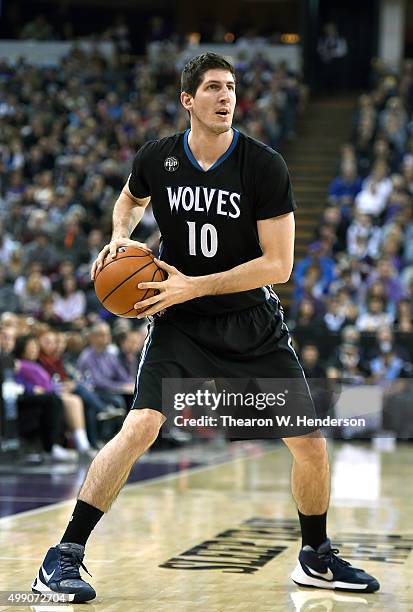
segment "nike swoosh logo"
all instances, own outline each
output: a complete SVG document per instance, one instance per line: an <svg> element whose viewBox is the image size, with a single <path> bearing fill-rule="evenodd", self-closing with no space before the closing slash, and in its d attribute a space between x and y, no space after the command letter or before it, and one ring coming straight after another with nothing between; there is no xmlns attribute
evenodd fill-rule
<svg viewBox="0 0 413 612"><path fill-rule="evenodd" d="M328 581L333 581L334 577L332 572L329 567L325 573L320 573L314 570L307 565L306 566L307 570L313 575L319 577L320 577Z"/></svg>
<svg viewBox="0 0 413 612"><path fill-rule="evenodd" d="M50 574L47 573L42 565L41 569L47 584L50 581L54 574L56 570L55 568Z"/></svg>

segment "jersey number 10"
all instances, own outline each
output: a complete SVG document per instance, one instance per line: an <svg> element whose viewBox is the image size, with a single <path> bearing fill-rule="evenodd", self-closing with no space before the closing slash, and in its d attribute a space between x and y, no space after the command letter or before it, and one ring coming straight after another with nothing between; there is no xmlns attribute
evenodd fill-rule
<svg viewBox="0 0 413 612"><path fill-rule="evenodd" d="M218 245L217 229L211 224L206 223L201 227L200 236L200 246L202 254L206 257L214 257L217 251ZM195 256L197 255L197 238L196 223L194 222L187 221L189 232L189 254Z"/></svg>

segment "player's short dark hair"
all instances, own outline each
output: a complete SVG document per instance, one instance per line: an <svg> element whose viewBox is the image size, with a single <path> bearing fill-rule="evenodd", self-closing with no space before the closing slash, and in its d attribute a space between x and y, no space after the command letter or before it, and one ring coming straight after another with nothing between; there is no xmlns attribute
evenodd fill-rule
<svg viewBox="0 0 413 612"><path fill-rule="evenodd" d="M194 96L202 80L203 76L208 70L215 69L220 69L228 71L231 73L235 81L235 71L233 65L222 56L212 52L207 52L193 58L184 66L181 77L181 91Z"/></svg>

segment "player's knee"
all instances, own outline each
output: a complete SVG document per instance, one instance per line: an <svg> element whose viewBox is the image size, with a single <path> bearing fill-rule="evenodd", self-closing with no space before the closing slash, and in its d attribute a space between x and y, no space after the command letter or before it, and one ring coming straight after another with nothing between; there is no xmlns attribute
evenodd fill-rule
<svg viewBox="0 0 413 612"><path fill-rule="evenodd" d="M286 442L295 459L296 460L310 462L314 464L324 464L328 459L326 440L322 436L318 437L313 437L303 437L291 439L287 442Z"/></svg>
<svg viewBox="0 0 413 612"><path fill-rule="evenodd" d="M166 420L163 414L157 411L150 409L141 409L139 410L131 410L126 418L122 427L122 433L131 438L133 442L138 438L147 440L149 443L153 442L156 438L162 425Z"/></svg>

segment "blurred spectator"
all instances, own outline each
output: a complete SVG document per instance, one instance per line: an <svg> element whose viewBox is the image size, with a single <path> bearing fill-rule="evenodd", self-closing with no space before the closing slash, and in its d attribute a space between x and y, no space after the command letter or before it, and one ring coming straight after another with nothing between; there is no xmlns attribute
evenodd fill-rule
<svg viewBox="0 0 413 612"><path fill-rule="evenodd" d="M69 259L63 259L60 263L58 267L57 271L50 275L50 278L52 285L53 290L60 289L62 285L64 280L68 278L72 278L75 274L76 270L73 262Z"/></svg>
<svg viewBox="0 0 413 612"><path fill-rule="evenodd" d="M125 332L121 332L115 337L116 343L119 349L118 356L119 361L130 377L135 377L140 355L146 338L146 326L141 326L140 328Z"/></svg>
<svg viewBox="0 0 413 612"><path fill-rule="evenodd" d="M3 264L0 263L0 312L3 312L9 309L16 312L19 307L19 302L17 297L14 291L13 284L7 280L6 274L6 270Z"/></svg>
<svg viewBox="0 0 413 612"><path fill-rule="evenodd" d="M341 330L340 338L342 344L352 344L356 346L360 346L360 341L361 335L359 330L353 325L345 325Z"/></svg>
<svg viewBox="0 0 413 612"><path fill-rule="evenodd" d="M388 99L383 110L380 112L379 119L379 125L386 140L394 151L396 151L400 157L405 148L407 137L407 114L403 107L401 99L397 96L393 96Z"/></svg>
<svg viewBox="0 0 413 612"><path fill-rule="evenodd" d="M366 372L362 364L359 346L352 344L342 344L338 347L337 356L327 367L327 378L337 378L349 383L359 384L365 381Z"/></svg>
<svg viewBox="0 0 413 612"><path fill-rule="evenodd" d="M317 50L320 60L321 69L320 80L323 90L330 93L342 88L343 84L344 70L344 65L343 63L348 51L347 42L345 38L339 35L336 24L331 22L324 25L322 34L319 38L317 45Z"/></svg>
<svg viewBox="0 0 413 612"><path fill-rule="evenodd" d="M14 251L18 247L17 243L13 239L7 231L5 231L4 224L0 218L0 260L3 264L7 264L10 260Z"/></svg>
<svg viewBox="0 0 413 612"><path fill-rule="evenodd" d="M101 229L92 229L88 236L88 254L89 258L87 262L78 267L78 272L79 276L86 276L88 280L90 276L90 270L92 265L104 244L104 238L103 233Z"/></svg>
<svg viewBox="0 0 413 612"><path fill-rule="evenodd" d="M395 217L398 212L408 207L411 202L407 191L404 177L399 174L393 174L391 178L392 182L392 190L389 195L386 209L385 222L387 223Z"/></svg>
<svg viewBox="0 0 413 612"><path fill-rule="evenodd" d="M118 357L109 348L111 341L111 334L109 325L103 322L94 325L90 332L90 345L83 350L78 359L78 367L83 373L86 379L93 387L102 400L117 407L125 407L123 395L132 395L134 391L134 379L123 367Z"/></svg>
<svg viewBox="0 0 413 612"><path fill-rule="evenodd" d="M371 287L377 280L383 285L385 298L396 304L404 295L404 290L398 275L397 270L389 257L382 257L377 264L377 268L372 271L367 281L366 286Z"/></svg>
<svg viewBox="0 0 413 612"><path fill-rule="evenodd" d="M18 361L18 366L16 376L16 381L24 385L26 393L37 395L46 395L52 398L53 403L57 406L56 397L63 402L65 419L77 450L82 454L89 454L90 448L90 444L86 434L84 417L83 404L80 398L74 395L58 383L53 381L49 373L37 362L39 355L39 342L34 336L29 335L18 337L16 341L15 356Z"/></svg>
<svg viewBox="0 0 413 612"><path fill-rule="evenodd" d="M325 368L320 364L320 356L318 348L315 344L306 344L301 347L300 356L302 366L304 370L305 374L308 378L325 378L326 372Z"/></svg>
<svg viewBox="0 0 413 612"><path fill-rule="evenodd" d="M349 268L342 269L337 266L337 279L331 284L330 289L331 294L335 295L344 290L347 299L353 302L358 302L360 298L362 280L361 282L361 274L357 271L353 271Z"/></svg>
<svg viewBox="0 0 413 612"><path fill-rule="evenodd" d="M355 207L358 212L378 217L382 214L386 206L387 200L392 190L393 186L392 182L388 175L388 170L387 165L383 162L379 161L374 164L371 174L364 180L361 190L355 199Z"/></svg>
<svg viewBox="0 0 413 612"><path fill-rule="evenodd" d="M129 26L124 15L118 14L115 19L115 22L112 28L109 29L106 35L111 38L115 45L118 54L125 54L130 53L131 49Z"/></svg>
<svg viewBox="0 0 413 612"><path fill-rule="evenodd" d="M42 265L38 262L30 262L27 267L26 274L22 274L16 278L14 285L14 289L17 296L19 296L25 288L27 284L29 275L34 274L40 276L41 284L46 293L50 292L51 287L51 283L49 278L42 273Z"/></svg>
<svg viewBox="0 0 413 612"><path fill-rule="evenodd" d="M368 174L371 169L372 164L377 161L381 161L389 167L391 172L396 172L398 168L398 164L400 160L395 153L387 139L379 134L372 144L371 152L368 164L366 162L365 174Z"/></svg>
<svg viewBox="0 0 413 612"><path fill-rule="evenodd" d="M407 376L411 377L412 371L411 365L400 357L396 355L392 346L381 346L379 355L370 361L370 367L373 379L376 383L392 380Z"/></svg>
<svg viewBox="0 0 413 612"><path fill-rule="evenodd" d="M382 298L371 296L367 301L367 312L359 315L356 322L357 328L361 331L376 331L381 327L391 325L392 321L392 318L390 314L385 312L385 304Z"/></svg>
<svg viewBox="0 0 413 612"><path fill-rule="evenodd" d="M303 298L302 302L299 304L297 313L293 320L289 321L289 326L294 336L301 344L306 343L310 343L316 341L325 334L325 326L321 314L317 313L313 301L307 298Z"/></svg>
<svg viewBox="0 0 413 612"><path fill-rule="evenodd" d="M358 259L363 260L369 257L374 259L378 257L382 232L380 228L374 225L370 215L359 212L356 213L353 221L349 226L347 232L347 247L348 253Z"/></svg>
<svg viewBox="0 0 413 612"><path fill-rule="evenodd" d="M402 346L396 343L395 340L393 330L389 327L383 326L376 331L375 344L372 348L370 354L371 359L379 357L382 355L392 352L406 362L411 361L411 357L406 349Z"/></svg>
<svg viewBox="0 0 413 612"><path fill-rule="evenodd" d="M15 363L15 375L16 381L24 386L25 390L24 394L18 398L18 413L19 431L21 436L30 438L35 434L41 438L44 451L50 455L54 461L72 461L76 456L74 452L64 448L59 444L63 420L63 404L61 399L56 393L47 374L40 365L35 362L38 352L38 347L34 336L21 336L17 339L14 351Z"/></svg>
<svg viewBox="0 0 413 612"><path fill-rule="evenodd" d="M84 406L85 419L88 439L93 447L97 448L99 442L97 424L97 420L107 420L111 418L122 416L124 413L113 407L108 407L92 389L88 389L86 385L81 382L79 374L76 372L75 377L71 376L68 372L62 359L62 356L66 347L66 342L64 333L55 333L51 331L46 331L39 336L39 343L40 351L38 361L55 381L59 382L60 390L77 395L81 398Z"/></svg>
<svg viewBox="0 0 413 612"><path fill-rule="evenodd" d="M53 309L56 316L62 321L67 322L71 322L85 314L86 310L86 298L84 292L78 288L76 278L73 276L68 276L62 280L60 289L56 287L53 303Z"/></svg>
<svg viewBox="0 0 413 612"><path fill-rule="evenodd" d="M59 256L55 247L50 242L50 237L45 231L37 231L32 242L29 243L23 247L23 255L26 266L27 265L34 262L38 262L42 266L42 270L47 273L54 271L59 262Z"/></svg>
<svg viewBox="0 0 413 612"><path fill-rule="evenodd" d="M7 311L2 313L1 312L0 320L0 324L5 327L13 329L17 335L17 329L20 333L24 333L25 327L21 325L21 323L17 314Z"/></svg>
<svg viewBox="0 0 413 612"><path fill-rule="evenodd" d="M298 303L305 294L317 298L325 294L335 277L335 263L331 256L325 253L324 245L321 243L313 245L311 253L306 257L299 261L294 270L294 277L296 285L295 299Z"/></svg>
<svg viewBox="0 0 413 612"><path fill-rule="evenodd" d="M50 24L46 19L44 15L39 14L31 21L26 24L21 31L20 38L25 39L37 40L42 41L47 41L53 39L54 35L52 26Z"/></svg>
<svg viewBox="0 0 413 612"><path fill-rule="evenodd" d="M339 299L335 296L331 296L328 301L328 304L326 313L324 316L324 322L328 330L332 332L339 332L345 322L346 317L340 306Z"/></svg>
<svg viewBox="0 0 413 612"><path fill-rule="evenodd" d="M333 204L338 204L341 206L350 206L362 188L362 180L357 174L357 168L354 162L347 162L342 164L340 175L335 178L330 184L329 191L329 201Z"/></svg>
<svg viewBox="0 0 413 612"><path fill-rule="evenodd" d="M359 312L360 310L358 305L354 303L352 303L347 306L346 313L346 317L343 325L346 326L351 326L356 325L356 322L359 316Z"/></svg>
<svg viewBox="0 0 413 612"><path fill-rule="evenodd" d="M163 17L159 16L154 16L149 20L148 35L148 42L160 42L166 39L169 34L168 27Z"/></svg>
<svg viewBox="0 0 413 612"><path fill-rule="evenodd" d="M51 294L47 294L42 301L41 307L37 315L38 320L46 324L52 328L59 328L62 326L62 322L59 316L55 313L54 306L54 296Z"/></svg>
<svg viewBox="0 0 413 612"><path fill-rule="evenodd" d="M14 369L14 359L13 352L15 347L16 335L16 330L11 326L5 325L3 322L0 326L0 364L2 369Z"/></svg>
<svg viewBox="0 0 413 612"><path fill-rule="evenodd" d="M19 294L19 302L20 310L26 314L30 314L37 317L41 312L44 299L48 296L48 291L44 286L40 272L34 271L29 274L29 275Z"/></svg>
<svg viewBox="0 0 413 612"><path fill-rule="evenodd" d="M85 383L86 382L86 378L83 372L78 367L78 360L81 353L86 346L86 338L84 334L77 332L70 332L65 334L65 348L64 352L60 352L61 343L58 343L58 351L62 354L58 355L62 358L64 366L71 379ZM92 386L87 385L89 389Z"/></svg>
<svg viewBox="0 0 413 612"><path fill-rule="evenodd" d="M321 226L316 228L316 234L317 240L321 240L326 233L322 231L327 227L331 235L327 235L328 240L333 235L333 255L346 250L346 235L348 224L348 218L340 208L338 205L333 205L328 207L324 211Z"/></svg>
<svg viewBox="0 0 413 612"><path fill-rule="evenodd" d="M397 311L395 321L395 330L404 333L409 333L413 331L412 318L413 313L412 310L412 305L410 299L401 299L398 303L397 307ZM412 293L409 294L412 295Z"/></svg>
<svg viewBox="0 0 413 612"><path fill-rule="evenodd" d="M12 252L10 260L7 267L7 278L13 282L23 275L24 266L23 257L23 252L21 247L18 247ZM16 286L14 286L14 290L17 296Z"/></svg>
<svg viewBox="0 0 413 612"><path fill-rule="evenodd" d="M74 263L75 267L78 267L81 263L85 263L88 259L88 250L87 237L82 229L78 218L70 216L65 219L63 226L63 233L61 237L59 236L57 243L60 250L65 253L65 257L69 259Z"/></svg>

